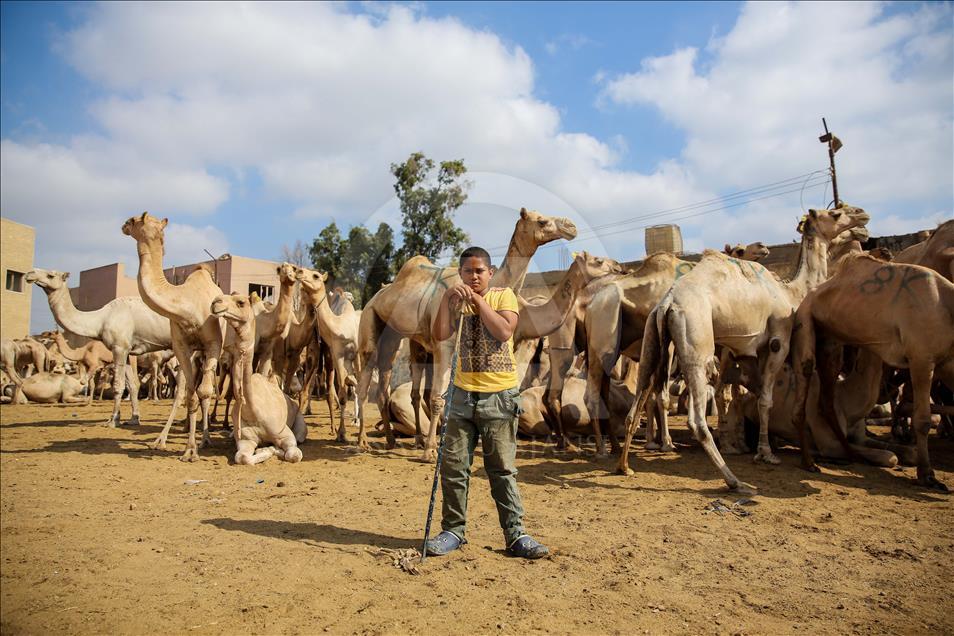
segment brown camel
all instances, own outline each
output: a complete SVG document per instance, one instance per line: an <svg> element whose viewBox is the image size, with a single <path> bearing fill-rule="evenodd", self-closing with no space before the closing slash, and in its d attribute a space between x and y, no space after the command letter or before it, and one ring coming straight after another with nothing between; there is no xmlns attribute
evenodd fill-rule
<svg viewBox="0 0 954 636"><path fill-rule="evenodd" d="M100 340L92 339L79 348L72 348L65 339L60 331L56 331L54 335L55 343L60 353L68 360L76 363L79 369L79 380L88 386L88 403L92 403L95 385L95 375L106 365L114 362L113 354ZM131 390L139 388L138 376L135 383L131 385Z"/></svg>
<svg viewBox="0 0 954 636"><path fill-rule="evenodd" d="M362 448L369 448L365 431L364 408L373 369L379 372L379 404L382 415L389 412L388 402L389 380L394 358L402 338L409 338L421 349L433 355L433 375L430 405L430 427L423 455L425 460L434 461L436 454L436 433L442 420L444 401L443 395L449 383L450 368L454 339L434 344L431 335L431 327L444 290L460 282L457 268L436 266L423 256L415 256L404 264L393 283L379 290L363 309L359 330L358 353L361 371L357 394L358 445ZM562 238L571 239L576 236L576 227L567 219L546 217L538 213L522 209L510 242L506 258L491 280L490 287L510 287L519 292L532 256L540 245ZM412 353L411 360L420 360L423 355ZM419 402L421 396L412 393L412 402ZM393 434L387 441L389 447L394 447ZM420 368L411 375L423 373Z"/></svg>
<svg viewBox="0 0 954 636"><path fill-rule="evenodd" d="M603 408L608 398L608 377L622 355L638 362L646 318L675 281L694 269L695 263L684 261L667 252L659 252L647 257L639 267L596 292L588 306L584 321L587 357L587 410L590 415L596 442L596 457L605 457L606 452L601 430L607 424L607 415ZM658 396L658 410L668 410L668 394ZM610 436L614 452L619 448L616 436ZM669 448L672 443L664 439L665 448ZM577 451L572 445L567 445L568 450Z"/></svg>
<svg viewBox="0 0 954 636"><path fill-rule="evenodd" d="M836 210L810 210L799 223L798 230L802 235L798 269L792 281L783 282L758 263L744 262L713 251L707 251L700 262L690 273L678 280L647 318L635 401L628 417L626 438L617 470L625 474L631 474L627 461L631 438L652 384L657 392L666 391L669 378L669 343L673 343L690 395L689 426L723 476L729 488L755 492L753 487L739 481L727 466L713 440L705 419L708 380L719 371L714 347L719 343L754 371L749 374L759 395L760 436L756 460L776 464L780 461L772 452L768 439L768 423L776 374L787 356L795 310L804 297L827 278L828 246L831 240L845 230L867 223L869 216L860 208L844 205Z"/></svg>
<svg viewBox="0 0 954 636"><path fill-rule="evenodd" d="M917 483L930 488L948 490L934 475L928 451L928 436L931 426L930 389L935 375L949 388L954 389L954 285L935 271L921 266L884 262L863 253L844 258L833 277L806 296L798 309L794 337L793 366L797 371L798 391L794 422L801 432L803 468L817 471L808 449L805 414L809 380L816 368L820 379L820 412L841 442L848 445L834 418L832 391L840 366L837 355L830 354L842 345L858 346L875 354L890 366L909 369L914 396L913 426L917 437Z"/></svg>
<svg viewBox="0 0 954 636"><path fill-rule="evenodd" d="M201 403L203 426L203 447L211 442L208 430L210 400L215 396L216 369L222 352L224 333L220 320L211 314L211 303L222 292L214 282L211 272L205 268L200 268L190 274L182 285L174 285L165 278L162 266L164 251L164 231L169 219L160 220L144 212L141 216L129 218L123 225L122 231L136 240L140 263L137 279L140 295L149 308L170 320L172 343L184 380L177 388L176 397L165 427L153 444L153 448L163 449L178 405L183 398L188 400L189 433L186 450L180 458L185 461L196 461L199 456L195 439L196 413ZM201 352L201 375L201 382L198 381L199 370L193 359L193 352Z"/></svg>
<svg viewBox="0 0 954 636"><path fill-rule="evenodd" d="M894 262L921 265L937 272L950 281L954 282L954 219L943 223L924 241L899 252L894 259Z"/></svg>
<svg viewBox="0 0 954 636"><path fill-rule="evenodd" d="M255 316L255 354L254 359L255 371L269 377L272 371L272 359L276 342L281 339L287 337L290 327L293 307L293 299L295 288L300 279L302 272L300 268L288 262L282 264L277 268L280 284L278 303L270 309L262 311Z"/></svg>

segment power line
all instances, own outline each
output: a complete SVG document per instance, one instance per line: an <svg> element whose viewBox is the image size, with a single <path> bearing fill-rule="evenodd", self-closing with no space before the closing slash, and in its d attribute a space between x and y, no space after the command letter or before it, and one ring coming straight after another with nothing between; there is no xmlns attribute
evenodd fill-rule
<svg viewBox="0 0 954 636"><path fill-rule="evenodd" d="M741 202L723 206L709 212L719 211L754 201L775 196L779 196L830 182L829 170L818 170L770 183L757 186L711 199L672 208L665 209L609 223L593 226L582 232L575 240L580 240L603 234L599 230L637 223L648 219L664 217L711 206L718 203L732 202L741 198L747 198ZM508 249L508 244L492 247L489 251L493 252ZM786 189L803 180L806 180L797 189L793 190ZM754 195L766 195L758 197L750 198ZM690 218L698 215L691 215L683 218ZM641 226L633 229L640 229L648 226Z"/></svg>
<svg viewBox="0 0 954 636"><path fill-rule="evenodd" d="M706 215L745 205L753 202L802 191L809 188L814 188L825 185L826 189L830 180L826 178L811 184L744 200L734 202L724 206L671 218L669 221L679 221ZM645 225L607 232L585 232L586 236L578 236L573 240L553 243L539 247L537 251L566 245L572 243L607 237L650 227L654 224ZM664 211L640 217L642 220L669 213ZM506 255L498 253L494 257ZM685 206L688 208L697 206Z"/></svg>

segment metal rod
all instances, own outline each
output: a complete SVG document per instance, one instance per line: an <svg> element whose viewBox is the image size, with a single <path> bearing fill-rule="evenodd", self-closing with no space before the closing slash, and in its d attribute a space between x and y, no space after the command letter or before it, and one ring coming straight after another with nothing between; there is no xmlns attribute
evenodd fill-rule
<svg viewBox="0 0 954 636"><path fill-rule="evenodd" d="M833 207L838 208L840 204L838 193L835 163L835 152L833 145L834 136L829 132L825 118L823 117L823 124L825 131L825 137L827 137L827 141L830 164L830 169L832 182L833 196Z"/></svg>
<svg viewBox="0 0 954 636"><path fill-rule="evenodd" d="M435 468L422 545L420 562L424 563L427 553L427 543L433 518L440 469L442 462L445 437L448 424L449 410L454 396L456 371L461 331L464 316L460 314L456 340L451 361L451 374L445 403Z"/></svg>

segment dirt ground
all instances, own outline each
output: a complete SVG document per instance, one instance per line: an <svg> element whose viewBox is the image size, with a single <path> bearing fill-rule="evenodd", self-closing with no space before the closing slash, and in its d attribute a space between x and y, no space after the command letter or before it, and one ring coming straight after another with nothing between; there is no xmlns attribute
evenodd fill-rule
<svg viewBox="0 0 954 636"><path fill-rule="evenodd" d="M679 418L673 431L679 453L635 453L635 478L612 475L613 461L556 455L542 442L522 442L518 461L528 529L554 551L551 558L532 563L506 557L481 460L477 459L471 497L469 545L451 556L428 559L416 577L393 566L393 554L421 542L433 467L418 462L409 441L390 453L379 438L369 454L332 442L326 411L311 417L303 464L291 465L274 460L254 468L230 465L231 447L221 429L214 432L215 444L195 463L177 462L185 437L177 425L167 451L151 451L144 445L158 434L171 403L144 403L141 427L110 429L103 426L111 405L3 406L0 410L0 577L0 633L23 633L457 633L949 633L954 631L954 496L922 490L913 483L914 470L825 465L820 476L799 471L797 451L783 448L781 467L754 465L749 457L728 458L737 476L761 488L746 518L704 511L710 500L734 501ZM932 437L931 450L939 478L954 487L954 443Z"/></svg>

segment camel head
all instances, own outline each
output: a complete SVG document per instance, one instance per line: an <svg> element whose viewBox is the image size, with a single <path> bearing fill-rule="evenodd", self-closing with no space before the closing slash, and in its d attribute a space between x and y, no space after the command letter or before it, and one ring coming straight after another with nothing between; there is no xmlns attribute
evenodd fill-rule
<svg viewBox="0 0 954 636"><path fill-rule="evenodd" d="M610 274L622 274L623 270L617 261L606 257L599 257L591 255L584 251L582 252L574 253L574 265L578 266L587 282L604 276Z"/></svg>
<svg viewBox="0 0 954 636"><path fill-rule="evenodd" d="M737 244L733 246L726 244L724 249L724 253L732 257L740 260L755 261L760 261L769 255L770 251L763 243L759 241L747 245Z"/></svg>
<svg viewBox="0 0 954 636"><path fill-rule="evenodd" d="M293 264L284 261L280 266L277 267L277 271L281 284L292 284L300 279L301 273L301 269Z"/></svg>
<svg viewBox="0 0 954 636"><path fill-rule="evenodd" d="M137 242L142 242L163 244L164 229L168 223L168 218L160 219L145 212L140 216L131 217L122 225L122 232L127 235L132 236Z"/></svg>
<svg viewBox="0 0 954 636"><path fill-rule="evenodd" d="M875 247L868 252L869 255L880 260L887 262L891 262L895 256L890 249L883 247Z"/></svg>
<svg viewBox="0 0 954 636"><path fill-rule="evenodd" d="M871 218L863 209L844 204L834 210L820 210L810 209L808 213L803 216L797 228L798 232L806 236L816 236L829 243L841 233L854 228L866 225Z"/></svg>
<svg viewBox="0 0 954 636"><path fill-rule="evenodd" d="M569 219L562 217L551 217L545 216L535 211L530 211L525 208L520 209L520 219L517 223L514 234L525 243L531 243L535 246L539 246L561 238L567 240L573 240L577 235L577 228Z"/></svg>
<svg viewBox="0 0 954 636"><path fill-rule="evenodd" d="M27 283L34 283L48 293L64 287L69 276L69 272L60 272L52 270L34 269L26 274L25 279Z"/></svg>
<svg viewBox="0 0 954 636"><path fill-rule="evenodd" d="M835 246L856 241L860 244L866 242L869 238L869 232L867 228L863 226L856 226L858 227L853 227L841 233L831 240L831 246Z"/></svg>
<svg viewBox="0 0 954 636"><path fill-rule="evenodd" d="M254 324L254 314L251 300L248 296L237 294L221 294L214 299L211 305L211 314L219 318L223 318L236 328L242 325L250 324Z"/></svg>
<svg viewBox="0 0 954 636"><path fill-rule="evenodd" d="M311 305L316 306L328 298L325 287L325 283L328 277L328 273L323 273L319 271L306 268L301 268L301 282L303 291L307 296Z"/></svg>

